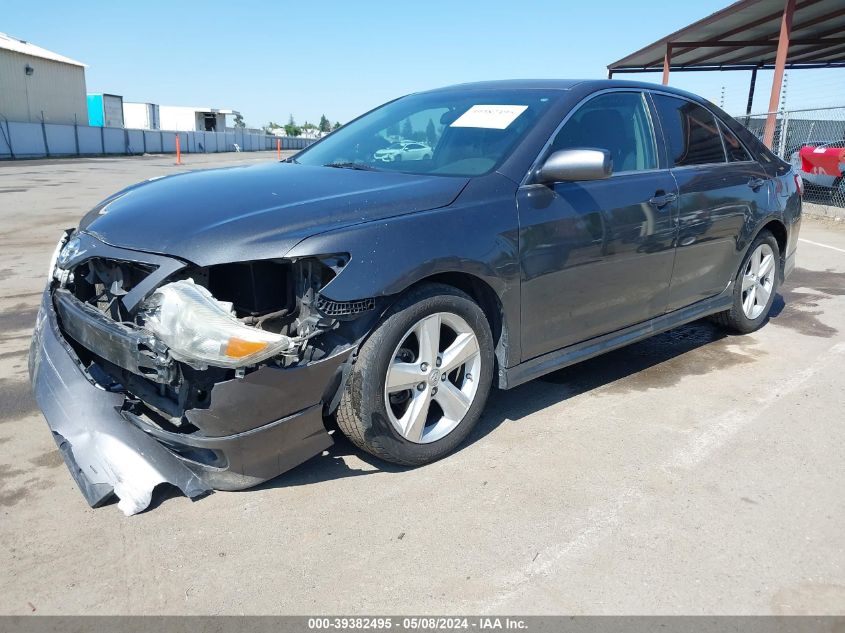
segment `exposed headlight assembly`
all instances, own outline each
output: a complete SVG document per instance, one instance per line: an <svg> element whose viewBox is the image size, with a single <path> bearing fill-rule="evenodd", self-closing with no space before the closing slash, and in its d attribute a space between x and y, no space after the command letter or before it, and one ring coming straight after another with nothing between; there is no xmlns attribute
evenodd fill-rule
<svg viewBox="0 0 845 633"><path fill-rule="evenodd" d="M231 304L216 300L206 288L197 285L191 280L181 280L159 287L140 308L145 321L143 326L168 346L172 357L198 369L205 369L208 365L227 368L236 368L254 364L295 348L296 342L288 336L268 332L244 325L233 315Z"/></svg>
<svg viewBox="0 0 845 633"><path fill-rule="evenodd" d="M68 229L63 232L52 254L49 266L48 275L48 281L52 281L56 272L57 266L61 261L63 269L71 257L75 256L79 251L79 238L70 236L74 233L73 229ZM76 240L72 254L69 250L68 244L69 240Z"/></svg>

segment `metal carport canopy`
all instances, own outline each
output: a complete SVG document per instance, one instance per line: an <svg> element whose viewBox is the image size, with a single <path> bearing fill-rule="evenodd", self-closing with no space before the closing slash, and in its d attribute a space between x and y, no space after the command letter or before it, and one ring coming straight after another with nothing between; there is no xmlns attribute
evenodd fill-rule
<svg viewBox="0 0 845 633"><path fill-rule="evenodd" d="M663 71L663 84L668 84L671 71L698 71L751 70L752 74L748 105L750 109L757 69L775 69L769 111L773 112L777 107L784 68L845 67L845 0L740 0L731 5L661 39L609 65L608 74ZM770 145L774 129L774 114L763 138Z"/></svg>

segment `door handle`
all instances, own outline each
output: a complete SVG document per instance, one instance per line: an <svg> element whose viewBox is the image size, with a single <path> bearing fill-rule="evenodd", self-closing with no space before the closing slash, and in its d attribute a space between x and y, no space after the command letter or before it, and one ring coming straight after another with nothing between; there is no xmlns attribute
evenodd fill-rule
<svg viewBox="0 0 845 633"><path fill-rule="evenodd" d="M651 197L648 202L655 207L660 208L669 204L677 199L677 195L674 193L660 193L658 192L655 196Z"/></svg>
<svg viewBox="0 0 845 633"><path fill-rule="evenodd" d="M748 181L748 185L752 190L756 191L765 185L765 180L761 178L757 177L753 177Z"/></svg>

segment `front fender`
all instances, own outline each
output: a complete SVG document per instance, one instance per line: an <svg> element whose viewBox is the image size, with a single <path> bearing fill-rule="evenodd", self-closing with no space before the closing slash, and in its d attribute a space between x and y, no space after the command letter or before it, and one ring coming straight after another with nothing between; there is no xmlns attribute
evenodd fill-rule
<svg viewBox="0 0 845 633"><path fill-rule="evenodd" d="M519 308L518 233L514 183L496 174L472 181L456 203L448 207L370 222L326 232L303 240L286 254L287 259L337 252L350 253L350 259L341 272L321 290L322 296L335 301L348 301L397 295L417 282L441 273L457 273L470 275L486 283L499 296L506 326L510 332L519 332ZM509 349L508 364L518 361L519 349Z"/></svg>

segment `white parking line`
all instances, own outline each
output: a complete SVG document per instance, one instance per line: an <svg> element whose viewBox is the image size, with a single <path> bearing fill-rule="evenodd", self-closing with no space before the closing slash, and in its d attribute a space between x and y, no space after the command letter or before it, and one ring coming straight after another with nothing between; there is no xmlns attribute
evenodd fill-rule
<svg viewBox="0 0 845 633"><path fill-rule="evenodd" d="M628 507L646 497L648 490L643 487L631 487L623 490L613 501L590 508L586 526L566 542L554 543L541 550L531 563L502 579L500 588L496 594L474 607L474 611L489 612L501 611L504 604L517 602L525 587L539 579L560 573L562 567L570 569L565 560L586 554L598 547L624 520L623 514ZM761 419L766 419L767 409L781 404L783 397L800 389L831 365L839 366L841 355L845 354L845 342L839 342L809 366L794 374L780 385L777 391L770 391L750 400L743 406L729 410L718 417L704 423L692 433L690 439L678 447L669 460L657 466L657 470L669 474L678 469L692 470L729 442L742 431Z"/></svg>
<svg viewBox="0 0 845 633"><path fill-rule="evenodd" d="M801 242L829 249L843 253L845 253L845 249L840 248L816 242L802 238L799 238L798 241Z"/></svg>

